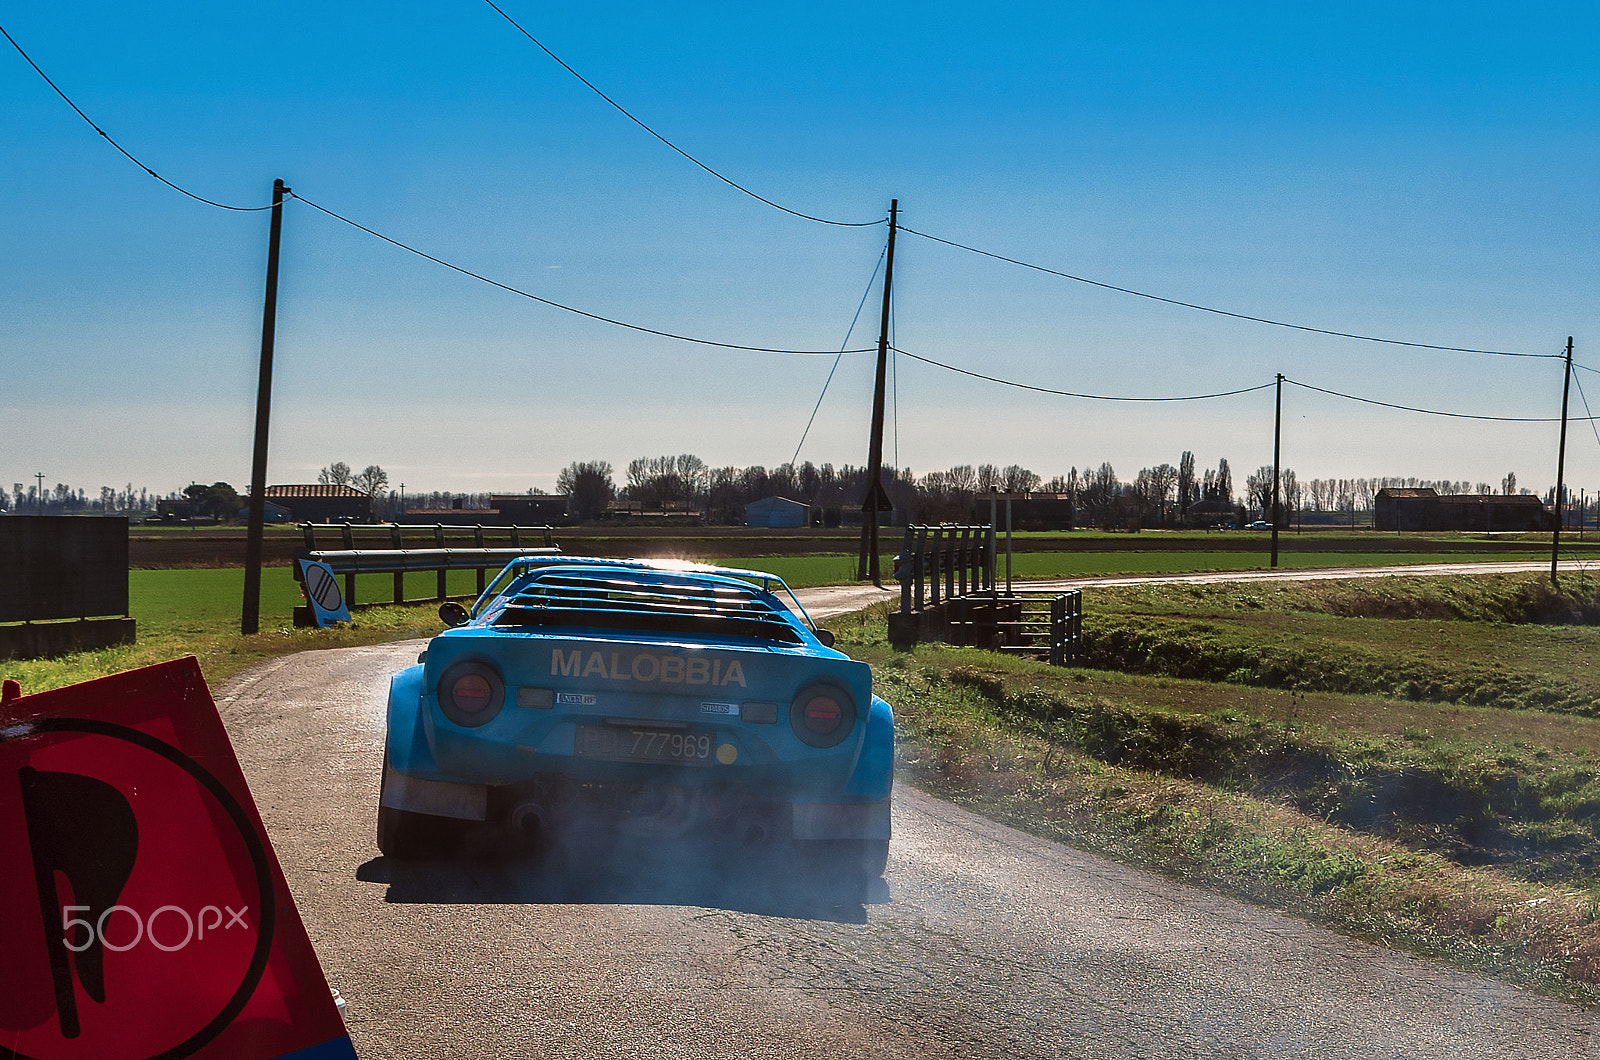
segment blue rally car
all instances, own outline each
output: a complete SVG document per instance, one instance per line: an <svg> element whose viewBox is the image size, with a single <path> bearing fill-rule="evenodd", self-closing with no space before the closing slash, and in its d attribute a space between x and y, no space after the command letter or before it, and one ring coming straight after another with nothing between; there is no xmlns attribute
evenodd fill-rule
<svg viewBox="0 0 1600 1060"><path fill-rule="evenodd" d="M540 556L511 562L469 610L453 603L440 609L450 627L432 639L418 664L391 679L377 838L382 853L398 858L440 855L471 822L488 822L537 838L559 834L573 822L598 823L612 834L671 838L696 833L797 843L802 851L841 858L870 877L882 874L888 854L894 718L889 704L872 694L869 668L831 648L832 634L816 628L782 580L764 573L680 563Z"/></svg>

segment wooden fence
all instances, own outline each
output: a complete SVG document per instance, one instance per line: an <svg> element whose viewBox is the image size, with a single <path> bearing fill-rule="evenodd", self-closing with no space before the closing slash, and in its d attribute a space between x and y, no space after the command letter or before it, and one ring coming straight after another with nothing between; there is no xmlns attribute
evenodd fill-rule
<svg viewBox="0 0 1600 1060"><path fill-rule="evenodd" d="M1071 665L1077 661L1081 632L1082 601L1080 592L1018 593L1010 587L1008 551L1007 587L1003 592L996 583L996 539L993 525L911 525L906 528L903 549L895 559L895 575L901 582L900 608L889 616L889 637L902 650L923 639L1001 651L1038 655L1055 665Z"/></svg>

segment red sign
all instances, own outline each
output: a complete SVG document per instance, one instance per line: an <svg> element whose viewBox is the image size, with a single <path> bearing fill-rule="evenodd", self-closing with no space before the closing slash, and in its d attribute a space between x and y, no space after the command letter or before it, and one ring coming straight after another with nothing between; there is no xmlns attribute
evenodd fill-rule
<svg viewBox="0 0 1600 1060"><path fill-rule="evenodd" d="M188 658L0 703L0 1060L131 1060L191 1057L236 1060L351 1060L355 1055L196 660Z"/></svg>

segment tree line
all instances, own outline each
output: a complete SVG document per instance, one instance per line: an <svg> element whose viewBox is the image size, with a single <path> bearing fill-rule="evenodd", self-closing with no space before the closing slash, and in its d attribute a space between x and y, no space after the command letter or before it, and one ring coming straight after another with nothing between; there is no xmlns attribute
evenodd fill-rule
<svg viewBox="0 0 1600 1060"><path fill-rule="evenodd" d="M1194 452L1184 451L1176 463L1140 469L1132 479L1122 480L1110 462L1086 465L1047 479L1022 465L965 464L916 476L911 469L884 468L883 484L896 508L916 522L963 521L973 517L977 503L992 491L1054 495L1070 501L1081 523L1163 525L1216 522L1243 509L1263 514L1272 508L1273 468L1265 464L1246 476L1240 491L1225 457L1214 467L1198 468ZM714 467L692 453L636 458L629 463L619 483L612 465L605 461L574 461L559 473L556 492L570 496L572 514L583 521L599 518L618 503L650 510L694 511L715 522L739 522L745 504L776 495L824 509L859 506L867 486L865 467L813 463ZM1386 488L1433 488L1442 493L1494 493L1487 483L1395 477L1300 480L1292 468L1280 468L1278 481L1280 503L1285 512L1351 513L1371 510L1377 491ZM1506 475L1500 492L1516 492L1515 474Z"/></svg>
<svg viewBox="0 0 1600 1060"><path fill-rule="evenodd" d="M1269 513L1272 499L1272 467L1265 464L1246 476L1240 492L1227 459L1200 470L1193 453L1185 450L1176 465L1163 463L1123 480L1108 461L1087 465L1047 479L1022 465L965 464L917 475L909 468L884 468L883 483L895 508L915 522L967 521L975 516L981 498L993 492L1054 495L1070 502L1080 525L1208 525L1244 512ZM821 510L858 508L866 492L867 470L862 466L805 463L714 467L692 453L636 458L628 463L619 485L613 465L605 461L574 461L557 474L557 493L568 496L571 515L582 522L599 519L619 504L637 510L694 512L715 523L742 523L744 505L773 495L799 501ZM96 512L141 515L155 512L158 501L188 499L203 514L224 521L234 518L243 499L229 483L218 482L159 495L146 488L102 486L97 497L59 482L40 497L38 486L15 482L10 493L0 486L0 509L20 513L69 514ZM1283 513L1353 513L1371 511L1377 491L1386 488L1432 488L1443 494L1529 494L1509 472L1495 489L1490 483L1398 477L1299 479L1292 468L1281 468L1278 492ZM488 508L488 493L391 489L387 471L374 463L357 472L340 460L317 473L320 484L351 486L373 496L375 517L402 520L406 509Z"/></svg>

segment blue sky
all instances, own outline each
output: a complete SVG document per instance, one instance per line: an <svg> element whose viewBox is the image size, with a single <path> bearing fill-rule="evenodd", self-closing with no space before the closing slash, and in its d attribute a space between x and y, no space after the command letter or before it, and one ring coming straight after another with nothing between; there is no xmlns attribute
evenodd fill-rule
<svg viewBox="0 0 1600 1060"><path fill-rule="evenodd" d="M1599 369L1600 70L1591 57L1600 15L1585 5L1192 5L688 4L543 5L506 0L507 12L604 91L698 158L777 203L845 221L882 217L895 196L910 228L1104 282L1273 319L1447 346L1556 353L1573 334L1579 362ZM94 121L164 177L222 202L264 204L278 176L306 198L450 261L550 299L652 328L753 345L838 350L883 247L884 228L832 228L784 215L721 184L630 124L481 2L314 5L0 3L0 22ZM779 464L793 455L833 359L740 353L644 336L563 313L446 271L292 202L286 207L270 481L308 481L325 463L380 464L409 489L547 490L567 462L693 451L713 464ZM0 41L0 480L149 486L248 480L267 217L214 210L158 184L110 148ZM896 253L895 338L902 350L1041 387L1126 396L1191 395L1290 379L1400 404L1509 417L1559 414L1560 364L1355 342L1197 313L1026 271L902 233ZM1047 477L1108 459L1123 477L1192 449L1203 466L1226 456L1239 475L1271 459L1271 391L1183 405L1085 402L982 383L899 358L886 458L920 473L960 463L1022 463ZM1468 422L1389 411L1288 388L1283 460L1303 477L1405 475L1548 487L1555 477L1556 425ZM799 459L865 463L872 362L844 357ZM1581 422L1569 435L1568 482L1600 489L1600 438ZM878 296L873 290L850 346L874 344ZM1600 374L1579 372L1600 411Z"/></svg>

